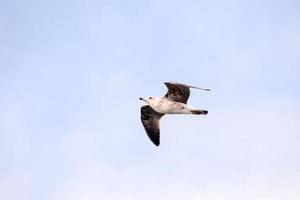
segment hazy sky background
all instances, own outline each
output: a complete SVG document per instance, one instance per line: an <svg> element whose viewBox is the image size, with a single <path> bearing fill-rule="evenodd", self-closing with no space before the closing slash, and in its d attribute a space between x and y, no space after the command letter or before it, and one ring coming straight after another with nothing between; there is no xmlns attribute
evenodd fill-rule
<svg viewBox="0 0 300 200"><path fill-rule="evenodd" d="M56 0L37 1L1 0L0 6L0 199L11 200L162 200L200 200L300 200L300 2L295 0L210 1L192 0L104 0L96 1ZM140 107L144 104L137 98L149 95L161 95L165 93L164 81L175 81L213 89L209 92L193 90L189 103L193 106L209 110L208 116L168 116L161 120L161 146L155 147L147 137L140 122Z"/></svg>

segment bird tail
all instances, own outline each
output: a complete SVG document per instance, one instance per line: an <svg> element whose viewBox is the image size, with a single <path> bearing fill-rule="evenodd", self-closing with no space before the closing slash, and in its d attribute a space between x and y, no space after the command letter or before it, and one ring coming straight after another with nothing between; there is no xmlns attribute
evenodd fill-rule
<svg viewBox="0 0 300 200"><path fill-rule="evenodd" d="M209 112L206 110L191 110L191 113L194 114L201 115L199 114L204 115L205 115Z"/></svg>

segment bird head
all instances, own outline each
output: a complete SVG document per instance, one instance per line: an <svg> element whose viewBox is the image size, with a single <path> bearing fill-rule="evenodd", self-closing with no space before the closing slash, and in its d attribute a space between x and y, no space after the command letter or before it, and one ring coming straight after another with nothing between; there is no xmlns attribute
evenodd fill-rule
<svg viewBox="0 0 300 200"><path fill-rule="evenodd" d="M140 97L139 99L146 102L147 103L151 105L153 102L157 101L157 98L152 96L149 96L145 97Z"/></svg>

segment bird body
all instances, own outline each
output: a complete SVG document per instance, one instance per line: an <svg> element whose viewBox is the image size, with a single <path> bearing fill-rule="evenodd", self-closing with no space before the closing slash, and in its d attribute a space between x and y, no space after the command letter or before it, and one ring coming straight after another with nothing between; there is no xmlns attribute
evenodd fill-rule
<svg viewBox="0 0 300 200"><path fill-rule="evenodd" d="M156 111L162 114L196 114L195 111L197 111L201 112L201 111L205 112L205 110L201 110L180 102L173 101L165 97L147 97L141 99L148 103L148 105Z"/></svg>
<svg viewBox="0 0 300 200"><path fill-rule="evenodd" d="M148 105L141 107L141 120L147 134L151 141L157 146L160 144L160 131L159 124L160 118L166 114L200 114L205 115L209 112L201 109L197 109L191 106L187 105L187 101L189 97L190 93L190 88L194 88L209 91L209 89L205 89L187 85L179 83L169 82L163 83L167 86L168 90L167 94L161 97L154 97L152 96L142 97L139 99L145 101Z"/></svg>

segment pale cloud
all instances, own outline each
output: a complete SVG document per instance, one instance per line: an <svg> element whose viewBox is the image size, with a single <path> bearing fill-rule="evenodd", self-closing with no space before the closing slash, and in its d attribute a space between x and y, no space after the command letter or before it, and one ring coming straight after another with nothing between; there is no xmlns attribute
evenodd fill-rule
<svg viewBox="0 0 300 200"><path fill-rule="evenodd" d="M299 103L285 105L285 117L278 117L278 101L273 102L265 100L260 102L253 100L252 105L246 104L240 104L233 110L221 109L217 113L215 109L206 116L167 116L162 122L162 143L158 150L149 142L142 145L151 147L152 151L138 156L149 156L145 163L140 157L141 163L128 163L128 166L120 165L114 160L109 159L106 154L110 148L105 142L117 137L105 134L109 130L103 131L80 131L67 138L65 148L66 158L70 159L71 172L56 189L54 200L110 199L181 199L186 198L195 200L200 198L211 200L220 199L277 200L287 197L292 200L299 199L299 161L296 156L299 152L297 146L299 126L296 120L299 115ZM128 157L134 156L133 152L128 150L121 155ZM145 137L142 127L138 131ZM226 119L226 115L231 117Z"/></svg>
<svg viewBox="0 0 300 200"><path fill-rule="evenodd" d="M0 181L0 198L2 199L13 200L22 199L27 200L31 200L33 197L33 185L32 178L31 174L26 172L22 173L20 169L20 172L13 174L6 174L4 179L3 176Z"/></svg>
<svg viewBox="0 0 300 200"><path fill-rule="evenodd" d="M239 200L243 199L248 200L275 200L288 199L295 200L299 198L300 194L299 190L300 188L298 178L292 177L287 178L289 179L283 178L276 179L274 180L271 176L269 180L260 179L256 177L246 177L237 182L216 182L204 189L200 192L195 192L192 199L198 199L217 200L221 199L228 200Z"/></svg>

